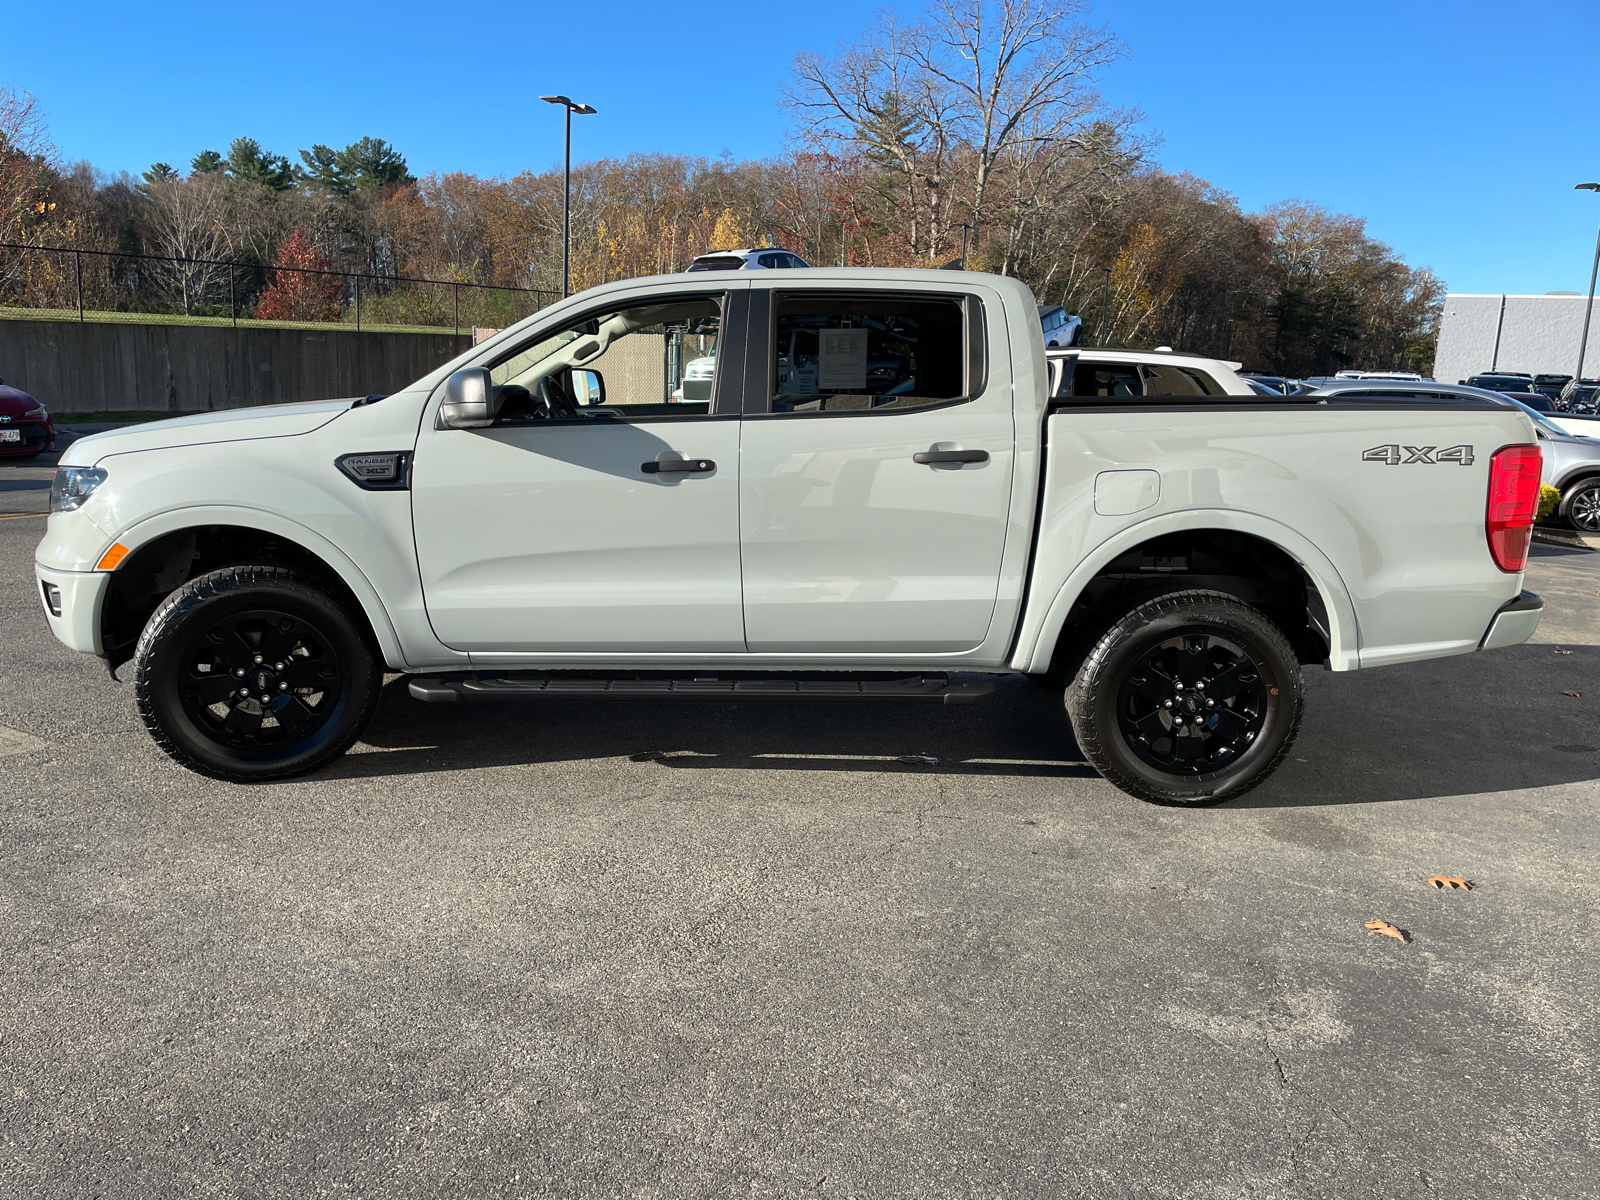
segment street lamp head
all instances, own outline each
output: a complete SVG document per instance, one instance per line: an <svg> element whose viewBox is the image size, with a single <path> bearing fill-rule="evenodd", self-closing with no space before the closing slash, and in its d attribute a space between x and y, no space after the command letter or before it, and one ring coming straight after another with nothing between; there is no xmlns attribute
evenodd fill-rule
<svg viewBox="0 0 1600 1200"><path fill-rule="evenodd" d="M539 97L543 101L564 106L573 113L581 115L591 115L597 112L594 107L576 102L563 95L547 95Z"/></svg>
<svg viewBox="0 0 1600 1200"><path fill-rule="evenodd" d="M1600 182L1589 182L1576 185L1574 190L1588 190L1600 192Z"/></svg>

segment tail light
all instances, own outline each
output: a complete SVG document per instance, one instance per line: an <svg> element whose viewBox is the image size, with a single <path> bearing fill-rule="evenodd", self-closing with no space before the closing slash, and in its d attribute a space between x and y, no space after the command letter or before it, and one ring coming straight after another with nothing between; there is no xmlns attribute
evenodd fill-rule
<svg viewBox="0 0 1600 1200"><path fill-rule="evenodd" d="M1487 541L1497 566L1507 573L1522 572L1526 566L1537 508L1542 465L1541 451L1536 444L1505 446L1491 457L1486 518Z"/></svg>

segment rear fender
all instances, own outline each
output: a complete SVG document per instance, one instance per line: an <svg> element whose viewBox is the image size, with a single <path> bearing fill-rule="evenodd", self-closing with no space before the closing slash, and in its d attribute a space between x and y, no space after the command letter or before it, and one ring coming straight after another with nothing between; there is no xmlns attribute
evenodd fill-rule
<svg viewBox="0 0 1600 1200"><path fill-rule="evenodd" d="M1058 584L1036 578L1030 586L1023 627L1010 663L1013 669L1029 673L1047 672L1058 638L1077 599L1091 580L1122 554L1155 537L1183 532L1220 529L1252 535L1279 547L1300 565L1319 591L1326 613L1330 638L1329 667L1336 672L1358 668L1359 633L1354 607L1345 584L1331 561L1307 539L1280 523L1250 513L1226 510L1187 510L1155 517L1123 529L1096 547Z"/></svg>

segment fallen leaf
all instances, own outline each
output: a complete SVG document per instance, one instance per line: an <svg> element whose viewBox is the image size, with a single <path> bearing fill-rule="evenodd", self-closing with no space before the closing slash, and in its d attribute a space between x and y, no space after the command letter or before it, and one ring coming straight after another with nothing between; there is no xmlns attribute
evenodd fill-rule
<svg viewBox="0 0 1600 1200"><path fill-rule="evenodd" d="M1406 932L1389 923L1379 920L1365 922L1365 927L1372 933L1400 940L1404 944L1410 940Z"/></svg>
<svg viewBox="0 0 1600 1200"><path fill-rule="evenodd" d="M1472 890L1474 886L1472 882L1466 880L1461 877L1430 877L1427 882L1436 889L1465 890Z"/></svg>
<svg viewBox="0 0 1600 1200"><path fill-rule="evenodd" d="M1576 691L1564 691L1561 693L1565 696L1575 698L1581 698L1583 693Z"/></svg>
<svg viewBox="0 0 1600 1200"><path fill-rule="evenodd" d="M630 760L636 762L656 761L665 759L667 756L664 752L654 751L637 753L630 755Z"/></svg>

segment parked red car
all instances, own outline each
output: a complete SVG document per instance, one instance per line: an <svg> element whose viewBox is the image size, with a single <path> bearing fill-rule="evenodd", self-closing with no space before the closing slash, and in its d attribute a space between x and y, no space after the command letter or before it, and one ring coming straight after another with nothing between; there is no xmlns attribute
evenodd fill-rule
<svg viewBox="0 0 1600 1200"><path fill-rule="evenodd" d="M30 395L14 387L6 386L0 379L0 457L16 457L31 458L48 449L55 438L53 422L45 407Z"/></svg>

